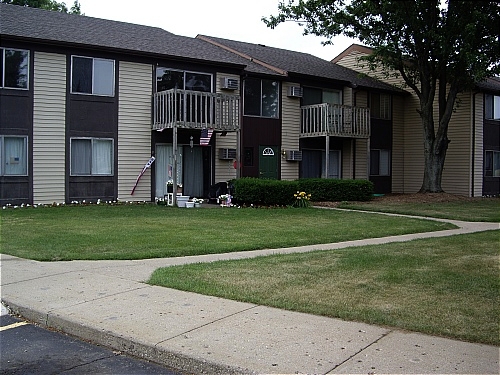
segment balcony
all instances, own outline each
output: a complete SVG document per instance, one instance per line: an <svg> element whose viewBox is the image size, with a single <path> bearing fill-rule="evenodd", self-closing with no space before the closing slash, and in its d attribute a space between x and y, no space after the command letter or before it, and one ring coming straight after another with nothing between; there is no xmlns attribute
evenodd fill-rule
<svg viewBox="0 0 500 375"><path fill-rule="evenodd" d="M175 89L155 93L153 96L153 117L152 130L160 130L176 128L203 129L209 128L218 131L236 131L240 129L240 115L239 96L217 93L212 93Z"/></svg>
<svg viewBox="0 0 500 375"><path fill-rule="evenodd" d="M369 108L340 105L334 105L323 103L324 104L310 105L301 107L301 128L300 137L334 136L338 137L361 138L370 138L370 112Z"/></svg>

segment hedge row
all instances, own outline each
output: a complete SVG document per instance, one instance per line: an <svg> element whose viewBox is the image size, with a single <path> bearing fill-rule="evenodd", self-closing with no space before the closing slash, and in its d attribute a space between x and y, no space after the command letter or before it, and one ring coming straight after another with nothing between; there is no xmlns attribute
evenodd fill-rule
<svg viewBox="0 0 500 375"><path fill-rule="evenodd" d="M311 195L311 201L365 201L370 200L373 195L373 185L370 181L364 180L316 179L301 179L292 181L284 180L271 180L245 177L231 181L233 198L235 202L242 204L269 205L274 205L285 206L293 204L294 200L294 194L298 191L303 191Z"/></svg>

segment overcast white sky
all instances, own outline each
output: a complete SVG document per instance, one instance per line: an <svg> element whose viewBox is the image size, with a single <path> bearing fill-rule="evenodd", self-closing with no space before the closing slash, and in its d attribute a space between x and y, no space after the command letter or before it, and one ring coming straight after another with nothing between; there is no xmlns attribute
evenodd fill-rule
<svg viewBox="0 0 500 375"><path fill-rule="evenodd" d="M334 45L324 46L320 43L324 38L313 36L302 36L303 28L297 24L292 22L283 23L273 30L269 28L261 21L262 17L277 14L279 0L131 0L79 0L82 12L87 16L159 27L175 34L191 37L201 34L252 43L257 43L280 48L308 53L330 61L355 41L342 37L335 37ZM67 5L72 4L73 0L66 0Z"/></svg>

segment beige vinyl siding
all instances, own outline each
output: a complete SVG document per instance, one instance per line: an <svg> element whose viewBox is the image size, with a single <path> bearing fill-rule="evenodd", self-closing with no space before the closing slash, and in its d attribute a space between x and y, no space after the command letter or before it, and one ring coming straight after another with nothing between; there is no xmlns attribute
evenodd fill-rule
<svg viewBox="0 0 500 375"><path fill-rule="evenodd" d="M211 137L216 137L215 142L216 147L215 154L215 171L214 175L215 183L228 181L237 177L237 171L234 167L234 160L219 160L219 149L224 148L237 149L237 137L241 133L237 132L228 132L224 137L220 133L216 133ZM228 94L240 95L241 83L238 75L218 73L216 75L216 92ZM220 80L224 77L235 79L239 81L238 90L221 90Z"/></svg>
<svg viewBox="0 0 500 375"><path fill-rule="evenodd" d="M66 201L65 186L66 169L65 164L65 123L66 101L66 56L59 54L34 52L33 113L33 200L35 204L50 204L54 202L61 203Z"/></svg>
<svg viewBox="0 0 500 375"><path fill-rule="evenodd" d="M474 183L472 195L476 197L482 196L483 180L483 150L483 127L484 123L483 108L483 102L484 98L483 94L477 94L471 93L472 98L471 100L475 105L475 111L472 111L471 116L471 121L474 121L471 125L471 126L475 127L473 138L471 142L475 141L474 145L473 178ZM475 121L473 117L475 113Z"/></svg>
<svg viewBox="0 0 500 375"><path fill-rule="evenodd" d="M392 164L392 193L403 193L404 191L404 148L404 116L405 112L404 107L404 98L396 96L394 96L392 106L393 133L392 158L391 162Z"/></svg>
<svg viewBox="0 0 500 375"><path fill-rule="evenodd" d="M424 156L423 153L423 133L420 116L418 115L417 110L419 107L419 102L417 96L410 96L405 99L404 151L404 193L415 193L419 191L422 185L423 177Z"/></svg>
<svg viewBox="0 0 500 375"><path fill-rule="evenodd" d="M355 179L368 179L368 160L369 152L368 154L369 146L369 139L356 139L355 156Z"/></svg>
<svg viewBox="0 0 500 375"><path fill-rule="evenodd" d="M287 97L287 92L289 86L299 86L296 84L285 82L282 86L282 131L281 146L283 150L299 150L300 120L301 122L300 98ZM295 161L286 161L286 158L282 154L281 161L281 179L286 180L296 180L299 176L299 162Z"/></svg>
<svg viewBox="0 0 500 375"><path fill-rule="evenodd" d="M472 106L470 93L467 93L458 95L456 103L460 103L453 114L449 124L448 137L451 141L448 148L443 171L442 186L443 190L450 193L469 196L471 192L470 185L470 178L472 170L471 165L471 141L472 137L471 128L471 110ZM436 108L438 103L435 103Z"/></svg>
<svg viewBox="0 0 500 375"><path fill-rule="evenodd" d="M353 158L353 151L354 139L346 139L343 141L342 158L342 164L341 179L353 179L353 167L354 163Z"/></svg>
<svg viewBox="0 0 500 375"><path fill-rule="evenodd" d="M119 94L118 117L118 199L122 201L151 201L151 168L147 170L141 179L133 195L130 194L138 175L151 157L151 115L152 73L153 69L151 65L127 62L119 62L119 85L118 90Z"/></svg>

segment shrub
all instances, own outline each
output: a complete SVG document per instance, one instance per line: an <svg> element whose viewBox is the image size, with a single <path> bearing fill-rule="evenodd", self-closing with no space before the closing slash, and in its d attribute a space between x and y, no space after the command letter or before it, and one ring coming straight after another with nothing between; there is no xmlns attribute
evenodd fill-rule
<svg viewBox="0 0 500 375"><path fill-rule="evenodd" d="M311 194L311 201L366 201L371 199L373 195L373 183L367 180L352 180L330 179L323 179L316 178L312 179L298 179L299 190L306 191Z"/></svg>
<svg viewBox="0 0 500 375"><path fill-rule="evenodd" d="M373 185L370 181L364 180L314 179L301 179L293 181L283 180L271 180L245 177L231 181L232 189L232 194L235 202L239 204L245 204L266 205L270 206L275 205L284 206L293 205L296 198L294 195L299 191L307 192L310 196L311 201L365 201L370 200L373 194Z"/></svg>

